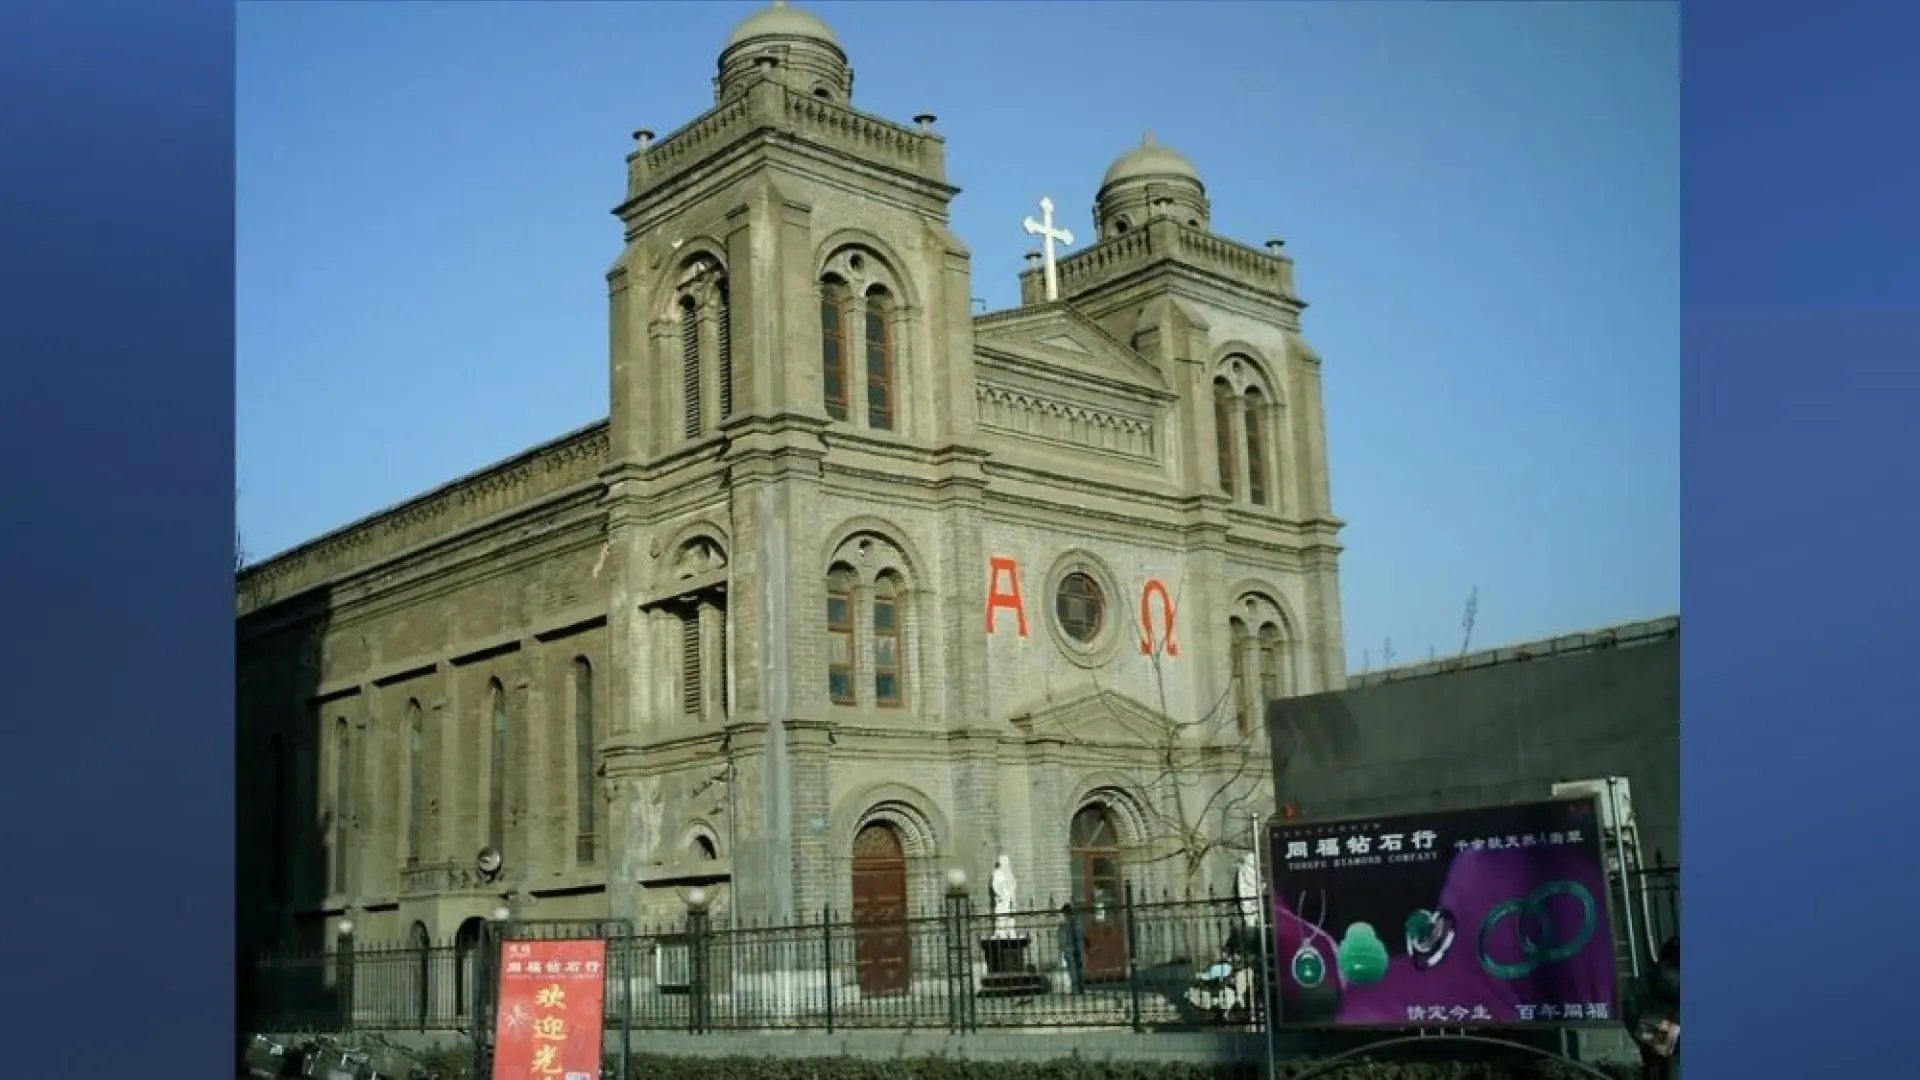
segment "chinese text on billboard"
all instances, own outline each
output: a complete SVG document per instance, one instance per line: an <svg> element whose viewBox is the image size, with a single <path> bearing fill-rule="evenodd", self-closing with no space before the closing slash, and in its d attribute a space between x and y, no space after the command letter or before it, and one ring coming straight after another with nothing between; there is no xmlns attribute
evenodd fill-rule
<svg viewBox="0 0 1920 1080"><path fill-rule="evenodd" d="M601 940L508 941L502 943L492 1080L599 1080L603 1042L605 942Z"/></svg>
<svg viewBox="0 0 1920 1080"><path fill-rule="evenodd" d="M1276 973L1283 1025L1379 1027L1462 1027L1607 1022L1616 1015L1616 971L1599 823L1593 800L1581 799L1339 822L1276 824L1270 833Z"/></svg>

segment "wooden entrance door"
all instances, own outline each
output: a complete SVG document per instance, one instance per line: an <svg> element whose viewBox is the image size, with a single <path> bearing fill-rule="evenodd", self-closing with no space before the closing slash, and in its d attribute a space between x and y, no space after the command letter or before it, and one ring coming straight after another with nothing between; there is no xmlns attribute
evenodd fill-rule
<svg viewBox="0 0 1920 1080"><path fill-rule="evenodd" d="M1118 838L1112 818L1103 806L1093 805L1081 809L1072 820L1070 834L1073 904L1084 929L1084 976L1089 982L1125 979L1128 959L1124 910L1125 896Z"/></svg>
<svg viewBox="0 0 1920 1080"><path fill-rule="evenodd" d="M854 840L852 870L856 976L863 997L898 995L909 990L911 942L907 918L907 866L902 841L895 827L885 823L872 823L862 828Z"/></svg>

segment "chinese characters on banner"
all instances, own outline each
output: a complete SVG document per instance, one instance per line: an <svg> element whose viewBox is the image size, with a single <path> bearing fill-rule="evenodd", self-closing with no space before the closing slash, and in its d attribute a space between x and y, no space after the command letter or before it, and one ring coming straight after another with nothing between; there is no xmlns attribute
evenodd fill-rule
<svg viewBox="0 0 1920 1080"><path fill-rule="evenodd" d="M492 1080L599 1080L603 1043L605 942L601 940L503 941L502 945Z"/></svg>
<svg viewBox="0 0 1920 1080"><path fill-rule="evenodd" d="M1605 1023L1617 1015L1615 954L1598 814L1593 799L1563 799L1518 805L1325 823L1278 822L1270 831L1275 960L1283 1025L1329 1027L1497 1027Z"/></svg>

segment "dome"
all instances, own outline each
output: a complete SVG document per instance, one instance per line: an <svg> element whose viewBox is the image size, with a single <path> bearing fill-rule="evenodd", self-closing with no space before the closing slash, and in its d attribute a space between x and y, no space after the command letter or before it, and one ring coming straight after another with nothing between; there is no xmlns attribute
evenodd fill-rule
<svg viewBox="0 0 1920 1080"><path fill-rule="evenodd" d="M754 40L771 37L802 38L817 41L840 49L839 43L829 27L815 16L786 4L783 0L776 0L771 6L756 13L738 25L727 40L726 50Z"/></svg>
<svg viewBox="0 0 1920 1080"><path fill-rule="evenodd" d="M1147 178L1175 178L1189 180L1197 185L1201 184L1199 172L1190 160L1175 150L1157 143L1150 132L1143 136L1141 144L1125 152L1110 166L1102 180L1102 189L1125 180Z"/></svg>

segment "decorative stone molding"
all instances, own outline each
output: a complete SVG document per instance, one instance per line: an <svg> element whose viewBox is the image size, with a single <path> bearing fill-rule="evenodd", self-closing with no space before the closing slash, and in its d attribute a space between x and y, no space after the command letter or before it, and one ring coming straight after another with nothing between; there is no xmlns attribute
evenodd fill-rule
<svg viewBox="0 0 1920 1080"><path fill-rule="evenodd" d="M1061 260L1056 266L1063 295L1076 295L1118 279L1152 263L1172 259L1292 303L1298 303L1293 280L1293 262L1290 256L1261 250L1188 226L1165 221L1153 227L1128 231ZM1026 270L1020 275L1023 306L1040 303L1042 295L1039 270Z"/></svg>
<svg viewBox="0 0 1920 1080"><path fill-rule="evenodd" d="M242 572L237 579L236 611L241 614L367 567L385 558L422 544L451 537L464 528L595 479L609 458L608 423L602 421L334 532Z"/></svg>
<svg viewBox="0 0 1920 1080"><path fill-rule="evenodd" d="M627 195L630 202L682 172L711 162L718 151L768 128L779 129L927 179L944 182L943 140L932 132L915 130L791 89L764 77L687 125L629 154Z"/></svg>
<svg viewBox="0 0 1920 1080"><path fill-rule="evenodd" d="M1033 392L1001 384L981 382L975 386L981 427L1004 433L1121 455L1150 463L1156 460L1157 436L1155 423L1148 419L1043 396Z"/></svg>

